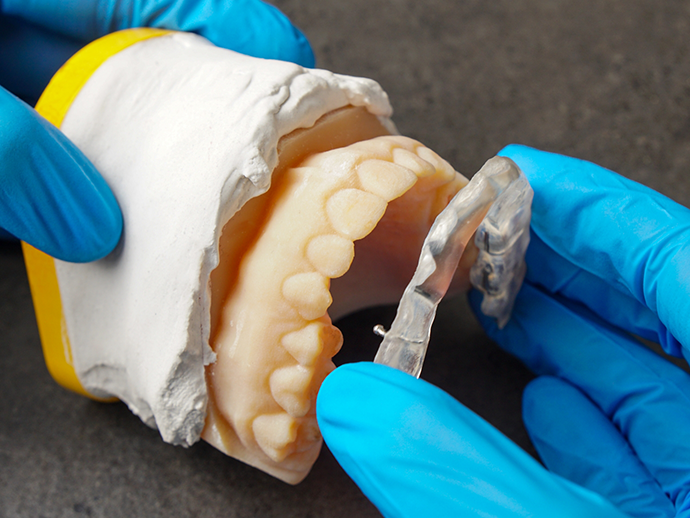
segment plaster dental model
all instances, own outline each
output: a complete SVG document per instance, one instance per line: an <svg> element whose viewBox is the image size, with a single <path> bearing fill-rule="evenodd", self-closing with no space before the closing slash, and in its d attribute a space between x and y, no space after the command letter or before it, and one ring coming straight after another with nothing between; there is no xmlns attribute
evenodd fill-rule
<svg viewBox="0 0 690 518"><path fill-rule="evenodd" d="M365 306L397 302L414 271L421 246L436 216L468 182L436 154L416 141L396 135L386 95L375 82L285 63L252 58L217 48L196 35L135 29L107 36L82 50L56 76L36 107L81 149L108 181L122 208L125 224L122 241L110 256L91 264L72 264L54 260L24 245L40 331L49 369L61 384L95 398L118 398L169 443L190 445L202 438L228 454L292 484L304 479L322 447L313 404L322 379L334 368L331 358L342 345L342 336L330 320ZM462 232L467 247L454 278L454 290L467 290L477 251L470 240L482 218L477 216Z"/></svg>

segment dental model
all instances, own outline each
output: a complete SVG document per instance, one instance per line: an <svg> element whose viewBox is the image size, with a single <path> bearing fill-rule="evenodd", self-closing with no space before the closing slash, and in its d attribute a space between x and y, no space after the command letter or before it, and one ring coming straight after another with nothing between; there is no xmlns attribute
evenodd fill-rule
<svg viewBox="0 0 690 518"><path fill-rule="evenodd" d="M436 217L469 182L436 154L416 141L396 135L387 98L376 82L241 55L215 47L196 35L149 30L130 30L108 36L81 50L55 77L36 108L80 148L108 181L122 208L125 224L122 241L110 256L91 264L67 264L24 246L39 327L49 369L58 382L77 392L99 399L118 398L168 442L189 446L202 437L224 452L292 484L304 479L322 447L313 404L322 380L334 367L331 358L342 345L342 336L330 320L366 306L398 302L415 270L420 249ZM458 235L465 251L452 281L455 291L469 290L470 273L479 252L471 241L494 197L469 218ZM506 278L513 292L522 279L530 201L517 226L508 230L512 261Z"/></svg>

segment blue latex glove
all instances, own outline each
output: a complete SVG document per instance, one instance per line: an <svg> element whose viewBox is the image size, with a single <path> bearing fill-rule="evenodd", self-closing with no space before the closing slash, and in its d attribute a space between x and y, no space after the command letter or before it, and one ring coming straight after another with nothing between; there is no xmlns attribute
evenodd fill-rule
<svg viewBox="0 0 690 518"><path fill-rule="evenodd" d="M118 242L122 229L122 217L116 201L108 186L90 162L62 133L41 117L31 108L0 87L0 227L52 256L68 261L82 262L95 260L108 254Z"/></svg>
<svg viewBox="0 0 690 518"><path fill-rule="evenodd" d="M504 348L521 359L537 374L548 375L533 382L525 392L523 409L526 426L540 455L551 470L606 497L632 516L690 516L690 376L639 343L627 333L631 332L657 342L671 355L688 357L688 311L690 304L690 211L658 193L593 164L520 146L509 146L500 153L518 162L534 188L532 239L527 253L528 273L509 324L500 332L491 320L479 314L480 295L472 293L470 300L487 332Z"/></svg>
<svg viewBox="0 0 690 518"><path fill-rule="evenodd" d="M317 401L317 416L324 439L341 465L385 517L513 517L620 517L625 516L605 499L547 471L532 458L489 424L441 390L428 383L386 366L370 363L343 365L328 376L321 387Z"/></svg>
<svg viewBox="0 0 690 518"><path fill-rule="evenodd" d="M13 0L0 0L0 13L17 17L41 27L84 43L118 30L135 27L152 27L193 32L200 34L219 46L257 57L290 61L309 67L314 67L314 55L306 38L277 8L259 0Z"/></svg>
<svg viewBox="0 0 690 518"><path fill-rule="evenodd" d="M218 45L255 56L288 60L313 67L314 57L306 38L275 8L258 0L233 0L222 2L203 0L162 1L34 0L0 0L0 83L30 103L35 102L43 89L62 63L87 42L115 30L138 26L147 26L198 32ZM58 131L6 90L0 89L0 237L7 237L7 231L55 257L70 261L91 261L106 255L117 244L122 228L122 217L112 193L86 158Z"/></svg>

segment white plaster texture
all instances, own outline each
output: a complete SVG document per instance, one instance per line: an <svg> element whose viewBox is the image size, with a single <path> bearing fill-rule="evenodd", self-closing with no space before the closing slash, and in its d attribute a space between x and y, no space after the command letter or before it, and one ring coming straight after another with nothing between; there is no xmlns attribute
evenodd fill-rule
<svg viewBox="0 0 690 518"><path fill-rule="evenodd" d="M74 368L85 389L98 396L117 396L148 425L159 429L164 441L187 446L197 441L203 428L208 398L203 366L215 360L209 345L209 274L218 264L218 242L223 226L246 201L266 191L278 159L278 139L296 129L310 127L324 114L347 105L362 106L387 123L392 112L386 95L375 81L304 68L289 63L253 58L218 48L198 36L181 33L145 40L108 59L88 81L70 107L61 129L92 161L110 185L122 209L125 223L123 238L114 252L100 261L83 265L55 261Z"/></svg>

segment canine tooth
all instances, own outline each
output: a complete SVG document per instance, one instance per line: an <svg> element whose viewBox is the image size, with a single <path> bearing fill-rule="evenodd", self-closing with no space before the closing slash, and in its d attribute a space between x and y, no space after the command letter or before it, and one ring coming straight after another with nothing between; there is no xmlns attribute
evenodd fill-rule
<svg viewBox="0 0 690 518"><path fill-rule="evenodd" d="M430 149L423 146L420 146L417 150L417 155L424 160L432 164L441 175L444 180L450 180L455 177L456 172L450 164Z"/></svg>
<svg viewBox="0 0 690 518"><path fill-rule="evenodd" d="M267 414L261 415L254 419L252 427L256 441L266 455L276 462L280 462L291 453L294 448L290 448L294 442L297 436L298 424L294 418L285 413L278 413L276 414Z"/></svg>
<svg viewBox="0 0 690 518"><path fill-rule="evenodd" d="M279 405L292 417L303 417L309 411L311 404L308 392L309 386L313 376L313 371L300 365L296 365L277 369L271 375L269 381L272 396Z"/></svg>
<svg viewBox="0 0 690 518"><path fill-rule="evenodd" d="M324 315L327 309L333 301L329 291L329 282L328 278L317 272L295 274L289 277L284 282L282 288L282 293L285 298L293 304L303 318L307 320L313 320Z"/></svg>
<svg viewBox="0 0 690 518"><path fill-rule="evenodd" d="M382 198L388 202L404 194L417 180L417 176L409 169L398 164L376 159L372 159L362 162L357 168L357 173L362 185L363 189Z"/></svg>
<svg viewBox="0 0 690 518"><path fill-rule="evenodd" d="M282 346L301 364L307 366L312 366L325 348L328 355L332 356L336 354L344 341L341 333L335 326L318 322L312 322L302 329L284 335L281 341Z"/></svg>
<svg viewBox="0 0 690 518"><path fill-rule="evenodd" d="M307 256L313 266L324 275L331 278L336 278L341 276L347 272L354 257L354 245L352 241L337 235L322 235L313 238L308 244L307 249Z"/></svg>
<svg viewBox="0 0 690 518"><path fill-rule="evenodd" d="M330 222L336 230L353 241L364 237L372 231L385 212L387 204L383 199L373 194L357 189L348 188L340 190L331 196L327 202L327 212Z"/></svg>
<svg viewBox="0 0 690 518"><path fill-rule="evenodd" d="M406 149L398 148L393 151L393 159L395 163L404 167L412 171L420 178L422 178L433 175L436 171L436 167L431 163L412 152ZM427 149L423 147L419 149Z"/></svg>

